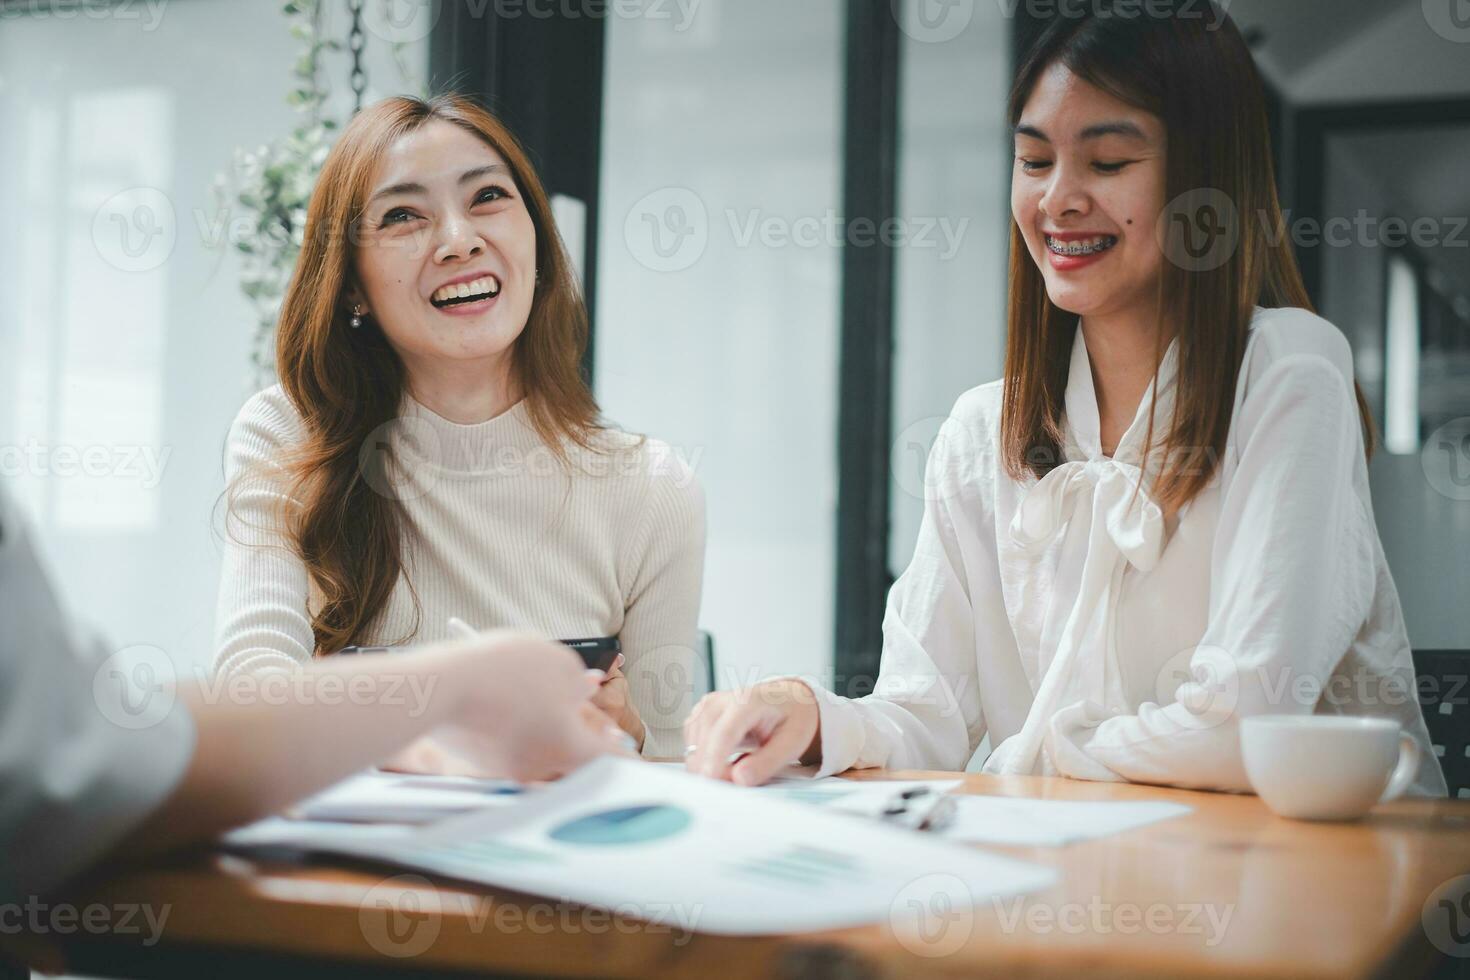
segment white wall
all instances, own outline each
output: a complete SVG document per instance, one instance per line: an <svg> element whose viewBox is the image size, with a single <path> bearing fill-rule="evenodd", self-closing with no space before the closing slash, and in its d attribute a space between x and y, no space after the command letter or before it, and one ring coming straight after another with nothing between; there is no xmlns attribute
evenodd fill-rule
<svg viewBox="0 0 1470 980"><path fill-rule="evenodd" d="M1005 108L1010 81L1009 24L996 4L976 4L969 19L930 32L911 24L902 37L898 214L910 222L914 235L896 255L895 349L892 427L889 568L896 576L912 557L923 508L923 463L940 427L960 393L1002 375L1005 339L1005 307L1012 145ZM954 7L951 17L967 9Z"/></svg>
<svg viewBox="0 0 1470 980"><path fill-rule="evenodd" d="M211 512L222 489L222 449L229 422L252 389L248 360L256 315L238 290L236 252L206 231L220 219L209 188L237 146L253 147L289 130L296 116L284 100L298 46L274 0L189 0L159 5L126 5L97 18L69 4L70 18L46 13L7 18L0 30L0 141L0 208L11 228L0 240L0 473L34 516L55 571L78 614L99 625L118 647L143 643L163 648L180 666L209 661L219 548L211 528ZM406 87L384 39L368 34L370 97ZM426 25L409 25L404 58L419 81L427 72ZM350 105L342 60L327 67L337 103ZM126 230L104 204L129 191ZM345 15L333 3L326 33L346 37ZM65 454L85 450L89 474Z"/></svg>
<svg viewBox="0 0 1470 980"><path fill-rule="evenodd" d="M836 387L840 250L818 225L841 207L842 5L758 0L703 0L689 21L610 17L607 27L597 311L596 394L610 418L674 444L694 466L707 492L709 529L702 626L716 634L720 686L742 685L779 672L831 673L836 471Z"/></svg>

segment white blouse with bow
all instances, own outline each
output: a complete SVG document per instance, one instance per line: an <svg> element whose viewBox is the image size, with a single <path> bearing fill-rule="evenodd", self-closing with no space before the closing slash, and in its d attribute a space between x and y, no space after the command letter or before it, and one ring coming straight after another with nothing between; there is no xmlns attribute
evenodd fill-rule
<svg viewBox="0 0 1470 980"><path fill-rule="evenodd" d="M1334 325L1302 309L1257 309L1240 375L1227 448L1207 489L1167 519L1141 485L1142 446L1155 399L1155 444L1173 408L1177 349L1170 345L1156 382L1111 458L1103 454L1091 371L1081 329L1076 333L1066 394L1064 462L1040 480L1015 481L1005 471L999 443L1001 382L979 387L960 397L927 463L925 512L913 560L888 596L881 673L873 695L853 701L818 688L824 775L854 766L962 770L986 734L994 748L983 771L1133 781L1224 790L1249 790L1238 746L1238 721L1254 713L1319 713L1392 717L1419 740L1425 761L1410 792L1445 795L1445 784L1422 719L1400 606L1374 525L1348 345ZM1204 465L1209 457L1185 453L1168 460L1171 467Z"/></svg>

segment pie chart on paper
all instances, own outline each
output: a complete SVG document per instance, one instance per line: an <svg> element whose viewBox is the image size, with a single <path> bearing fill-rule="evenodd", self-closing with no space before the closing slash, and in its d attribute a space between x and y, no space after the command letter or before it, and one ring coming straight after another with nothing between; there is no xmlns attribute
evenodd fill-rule
<svg viewBox="0 0 1470 980"><path fill-rule="evenodd" d="M592 846L615 846L645 843L670 837L683 831L693 822L689 812L679 807L666 805L644 805L599 811L558 825L548 833L551 838L565 844Z"/></svg>

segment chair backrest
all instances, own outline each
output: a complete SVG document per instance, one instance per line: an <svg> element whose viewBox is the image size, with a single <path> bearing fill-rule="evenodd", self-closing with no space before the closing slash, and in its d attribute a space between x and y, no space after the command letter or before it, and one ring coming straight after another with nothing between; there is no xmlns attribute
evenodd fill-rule
<svg viewBox="0 0 1470 980"><path fill-rule="evenodd" d="M1433 747L1442 767L1451 798L1470 798L1470 651L1432 650L1415 650L1413 656L1418 682L1418 694Z"/></svg>
<svg viewBox="0 0 1470 980"><path fill-rule="evenodd" d="M700 648L702 655L705 674L704 679L704 685L701 690L697 685L694 692L696 699L706 693L712 692L715 688L716 675L715 670L715 644L713 636L710 632L701 630L699 634Z"/></svg>

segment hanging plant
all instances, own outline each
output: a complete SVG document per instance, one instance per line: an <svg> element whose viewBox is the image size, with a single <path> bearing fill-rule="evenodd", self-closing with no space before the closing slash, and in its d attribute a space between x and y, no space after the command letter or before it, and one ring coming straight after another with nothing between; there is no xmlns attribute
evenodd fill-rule
<svg viewBox="0 0 1470 980"><path fill-rule="evenodd" d="M292 69L293 84L287 99L302 118L289 134L251 150L237 149L229 172L216 177L215 194L223 213L239 215L231 224L244 230L231 236L235 247L241 254L241 290L250 301L257 317L251 359L254 380L264 385L274 377L273 337L280 307L302 244L307 206L313 186L329 150L338 123L323 111L328 93L319 76L323 52L340 50L341 42L322 37L323 0L288 0L282 7L291 35L304 43Z"/></svg>

